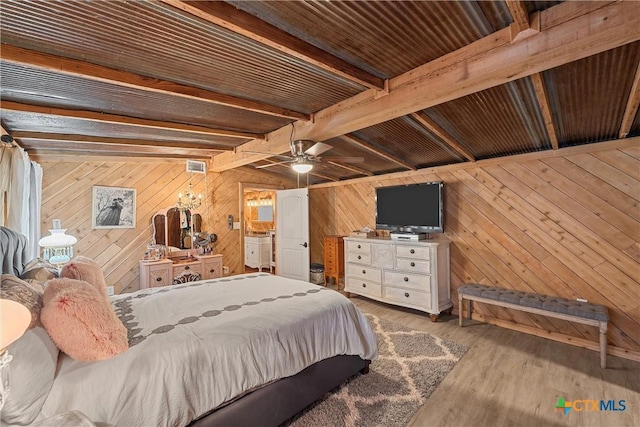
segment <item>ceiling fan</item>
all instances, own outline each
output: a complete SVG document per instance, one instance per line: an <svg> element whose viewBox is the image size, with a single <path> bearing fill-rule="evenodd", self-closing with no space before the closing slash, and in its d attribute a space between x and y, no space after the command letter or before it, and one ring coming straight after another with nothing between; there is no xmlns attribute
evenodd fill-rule
<svg viewBox="0 0 640 427"><path fill-rule="evenodd" d="M266 168L283 164L290 164L293 169L299 173L307 173L313 168L314 164L323 161L329 161L351 163L356 163L363 162L365 158L359 157L336 156L332 157L320 157L321 154L333 148L332 146L321 142L317 142L310 140L296 140L290 142L291 156L283 155L271 155L283 160L283 161L255 167L257 168ZM259 153L262 154L269 154L267 153Z"/></svg>

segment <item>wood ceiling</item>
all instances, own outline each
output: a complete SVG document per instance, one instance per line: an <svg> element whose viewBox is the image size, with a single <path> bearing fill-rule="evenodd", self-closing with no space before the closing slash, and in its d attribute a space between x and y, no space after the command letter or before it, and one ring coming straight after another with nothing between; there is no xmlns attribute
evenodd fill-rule
<svg viewBox="0 0 640 427"><path fill-rule="evenodd" d="M333 181L599 142L640 135L640 2L474 1L457 2L401 1L239 1L217 2L172 0L124 2L31 2L21 0L1 2L0 102L3 133L8 133L28 152L40 158L67 156L114 156L209 159L213 170L222 171L237 167L266 165L280 160L265 153L288 154L292 129L295 138L322 141L334 147L325 155L363 157L363 163L325 161L313 168L310 183ZM295 176L288 166L272 166L267 171Z"/></svg>

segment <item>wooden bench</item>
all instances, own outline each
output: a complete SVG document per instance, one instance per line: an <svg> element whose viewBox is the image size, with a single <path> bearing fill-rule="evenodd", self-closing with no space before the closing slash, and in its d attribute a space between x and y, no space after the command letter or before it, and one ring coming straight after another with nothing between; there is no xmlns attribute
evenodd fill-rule
<svg viewBox="0 0 640 427"><path fill-rule="evenodd" d="M463 300L466 300L467 319L471 319L472 307L472 301L493 305L575 322L598 327L600 335L600 359L602 368L606 368L607 340L607 331L609 318L606 306L558 297L549 296L475 284L466 284L457 289L459 300L459 326L462 327L463 317Z"/></svg>

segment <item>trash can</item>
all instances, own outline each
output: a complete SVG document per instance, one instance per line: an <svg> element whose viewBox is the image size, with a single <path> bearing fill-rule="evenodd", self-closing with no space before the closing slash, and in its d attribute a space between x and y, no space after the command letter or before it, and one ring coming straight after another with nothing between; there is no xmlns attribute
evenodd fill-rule
<svg viewBox="0 0 640 427"><path fill-rule="evenodd" d="M312 263L310 266L310 282L315 284L322 285L324 284L324 264Z"/></svg>

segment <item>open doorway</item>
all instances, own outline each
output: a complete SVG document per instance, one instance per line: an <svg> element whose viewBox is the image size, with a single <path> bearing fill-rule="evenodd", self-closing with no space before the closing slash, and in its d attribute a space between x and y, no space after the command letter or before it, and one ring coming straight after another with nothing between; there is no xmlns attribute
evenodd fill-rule
<svg viewBox="0 0 640 427"><path fill-rule="evenodd" d="M275 273L276 264L275 253L276 205L276 190L281 190L283 186L255 183L239 183L240 242L240 251L243 262L244 272L267 271Z"/></svg>

